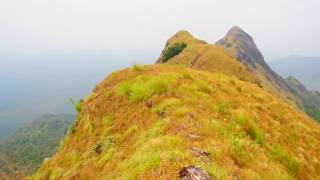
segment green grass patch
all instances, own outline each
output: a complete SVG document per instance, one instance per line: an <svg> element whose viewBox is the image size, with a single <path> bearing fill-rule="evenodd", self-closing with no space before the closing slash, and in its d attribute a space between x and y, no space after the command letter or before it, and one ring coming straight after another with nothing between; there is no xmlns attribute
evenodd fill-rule
<svg viewBox="0 0 320 180"><path fill-rule="evenodd" d="M293 176L297 176L299 172L300 166L299 162L297 161L283 150L283 148L279 145L274 147L270 146L269 145L269 149L271 152L271 157L276 160L283 164L288 170L291 175Z"/></svg>
<svg viewBox="0 0 320 180"><path fill-rule="evenodd" d="M219 101L216 102L215 107L215 108L219 115L224 117L225 118L230 118L231 116L231 104L228 102L219 100Z"/></svg>
<svg viewBox="0 0 320 180"><path fill-rule="evenodd" d="M261 144L263 143L263 135L261 131L257 126L255 123L255 122L248 118L246 114L244 113L237 113L234 118L235 122L239 124L244 130L252 139L256 141L256 143Z"/></svg>
<svg viewBox="0 0 320 180"><path fill-rule="evenodd" d="M81 98L79 101L75 102L77 101L75 101L71 98L70 97L70 101L74 108L78 113L81 111L81 105L83 101Z"/></svg>
<svg viewBox="0 0 320 180"><path fill-rule="evenodd" d="M136 71L144 71L145 70L143 66L138 64L134 64L132 67L133 70Z"/></svg>
<svg viewBox="0 0 320 180"><path fill-rule="evenodd" d="M130 157L126 159L121 161L112 173L111 177L116 177L120 179L137 179L139 175L144 174L160 166L161 162L167 161L173 163L181 159L186 159L187 154L186 153L187 151L182 149L182 143L180 137L167 135L164 132L167 123L167 119L163 119L156 122L147 130L143 133L139 135L134 146L137 147L132 153Z"/></svg>
<svg viewBox="0 0 320 180"><path fill-rule="evenodd" d="M270 152L272 158L278 161L286 167L291 175L293 176L297 176L299 174L300 166L299 162L297 161L287 153L286 153L280 145L278 145L274 147L272 146L268 146L268 147L271 152L271 154Z"/></svg>
<svg viewBox="0 0 320 180"><path fill-rule="evenodd" d="M148 100L152 95L156 95L156 94L160 95L166 93L168 90L171 84L175 81L177 75L173 74L165 73L157 76L147 76L141 75L130 81L126 81L119 84L117 88L117 94L121 96L127 96L130 101L133 102L139 102Z"/></svg>

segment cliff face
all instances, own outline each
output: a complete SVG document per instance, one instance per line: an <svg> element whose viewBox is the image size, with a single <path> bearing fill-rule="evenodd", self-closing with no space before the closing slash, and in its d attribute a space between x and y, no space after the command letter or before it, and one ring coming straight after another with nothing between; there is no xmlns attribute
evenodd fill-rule
<svg viewBox="0 0 320 180"><path fill-rule="evenodd" d="M299 80L292 76L290 76L285 79L285 80L290 88L292 92L294 92L296 94L308 93L308 90L306 88Z"/></svg>
<svg viewBox="0 0 320 180"><path fill-rule="evenodd" d="M256 64L258 64L264 68L265 69L270 69L268 65L265 61L263 56L259 49L257 47L253 39L249 34L244 31L239 27L235 26L230 29L224 38L215 43L217 44L216 45L222 46L226 48L231 50L232 49L234 50L234 54L237 59L244 64L252 68L256 68Z"/></svg>
<svg viewBox="0 0 320 180"><path fill-rule="evenodd" d="M262 83L262 86L269 90L274 94L286 99L289 97L294 98L284 79L272 70L269 66L265 61L263 55L257 47L252 37L247 33L240 28L236 26L229 30L225 37L218 41L216 45L224 47L227 51L238 59L242 63L252 72L259 78Z"/></svg>
<svg viewBox="0 0 320 180"><path fill-rule="evenodd" d="M234 56L243 64L260 80L263 87L275 95L287 100L293 100L299 107L316 120L320 121L320 98L317 93L308 91L303 84L293 77L289 77L284 79L279 75L273 71L265 61L263 55L257 47L252 37L247 33L238 27L233 27L227 34L223 39L219 40L216 44L225 48L228 52Z"/></svg>

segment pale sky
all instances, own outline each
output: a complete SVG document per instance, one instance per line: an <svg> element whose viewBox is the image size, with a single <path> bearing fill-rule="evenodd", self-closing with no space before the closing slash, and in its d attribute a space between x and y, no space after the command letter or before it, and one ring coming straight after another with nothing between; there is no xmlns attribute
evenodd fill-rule
<svg viewBox="0 0 320 180"><path fill-rule="evenodd" d="M224 36L228 29L236 24L252 35L258 46L268 59L295 54L313 56L320 56L320 0L314 0L192 0L0 0L0 52L42 51L59 50L120 50L124 52L133 50L142 51L161 51L167 39L177 31L183 29L187 30L197 37L212 43Z"/></svg>

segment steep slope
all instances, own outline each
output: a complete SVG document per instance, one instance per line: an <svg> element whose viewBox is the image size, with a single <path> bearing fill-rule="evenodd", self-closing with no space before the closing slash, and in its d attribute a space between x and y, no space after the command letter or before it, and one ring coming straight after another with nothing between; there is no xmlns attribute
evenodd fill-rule
<svg viewBox="0 0 320 180"><path fill-rule="evenodd" d="M199 167L208 173L212 178L241 179L319 179L320 155L319 148L320 126L295 107L287 104L282 100L274 96L255 85L221 73L213 73L191 69L182 66L162 64L164 65L138 66L113 73L96 87L92 94L81 103L81 110L63 145L56 155L44 163L31 179L178 179L178 175L184 174L180 170L184 167Z"/></svg>
<svg viewBox="0 0 320 180"><path fill-rule="evenodd" d="M320 121L320 92L318 91L310 91L298 80L294 77L293 76L289 76L286 80L287 83L292 92L300 99L300 103L299 104L301 108L302 109L309 115L315 119L315 120Z"/></svg>
<svg viewBox="0 0 320 180"><path fill-rule="evenodd" d="M320 57L314 57L298 56L294 55L296 56L291 56L271 61L269 64L276 72L280 74L284 77L293 76L299 79L307 88L307 89L316 90L320 90Z"/></svg>
<svg viewBox="0 0 320 180"><path fill-rule="evenodd" d="M248 67L262 83L262 86L276 95L283 98L283 99L292 100L303 110L309 115L315 119L319 121L320 109L320 102L316 92L310 92L305 88L303 84L299 82L296 85L296 80L292 78L284 79L279 75L274 72L268 65L265 61L263 55L259 50L254 42L252 37L248 34L238 27L233 27L227 34L223 39L219 40L216 44L222 46L230 53L234 55L237 59ZM289 64L285 64L279 61L278 65L280 65L284 68L297 63L290 63L286 61ZM301 66L296 66L294 72L299 73L296 69L301 67L303 69L303 66L300 62ZM316 65L315 62L317 62L313 59L311 64ZM317 69L312 72L317 72ZM308 71L312 71L310 68ZM304 69L306 72L306 67Z"/></svg>
<svg viewBox="0 0 320 180"><path fill-rule="evenodd" d="M10 179L20 179L30 173L34 172L39 166L46 157L50 157L55 151L60 141L65 134L68 128L72 123L74 119L74 115L44 115L35 121L31 123L20 129L11 136L0 142L0 171Z"/></svg>
<svg viewBox="0 0 320 180"><path fill-rule="evenodd" d="M284 79L273 71L265 61L263 55L257 47L253 39L249 34L244 31L239 27L235 26L230 29L224 38L223 38L217 42L216 41L216 45L224 47L228 52L238 59L241 63L245 64L248 69L261 81L263 87L270 91L274 94L279 96L285 99L292 96L290 91Z"/></svg>

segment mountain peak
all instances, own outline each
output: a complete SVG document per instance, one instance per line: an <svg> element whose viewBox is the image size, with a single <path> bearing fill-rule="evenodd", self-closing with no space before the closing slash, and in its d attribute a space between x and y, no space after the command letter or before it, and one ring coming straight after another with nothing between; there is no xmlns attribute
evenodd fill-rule
<svg viewBox="0 0 320 180"><path fill-rule="evenodd" d="M262 54L257 47L253 39L249 34L239 27L237 26L233 26L228 32L225 37L218 41L216 44L217 45L223 46L228 49L232 49L233 55L235 56L243 63L254 68L256 67L256 62L265 68L268 68L266 62L265 64L264 58Z"/></svg>
<svg viewBox="0 0 320 180"><path fill-rule="evenodd" d="M192 37L191 33L190 33L186 30L181 30L177 32L174 36L191 36Z"/></svg>
<svg viewBox="0 0 320 180"><path fill-rule="evenodd" d="M227 37L239 38L244 38L248 40L253 41L253 38L246 32L241 28L238 26L233 26L228 32L226 36ZM242 39L238 39L240 40Z"/></svg>
<svg viewBox="0 0 320 180"><path fill-rule="evenodd" d="M287 92L288 88L283 78L281 77L272 70L266 62L261 52L255 43L253 38L246 32L238 26L233 26L228 32L225 37L218 41L215 45L221 46L228 52L232 55L249 69L257 74L262 74L263 82L263 86L269 86L271 81L275 82L279 88L275 89L281 89Z"/></svg>
<svg viewBox="0 0 320 180"><path fill-rule="evenodd" d="M291 89L292 90L296 93L306 93L307 91L306 87L296 78L294 76L290 76L285 79L285 80Z"/></svg>

